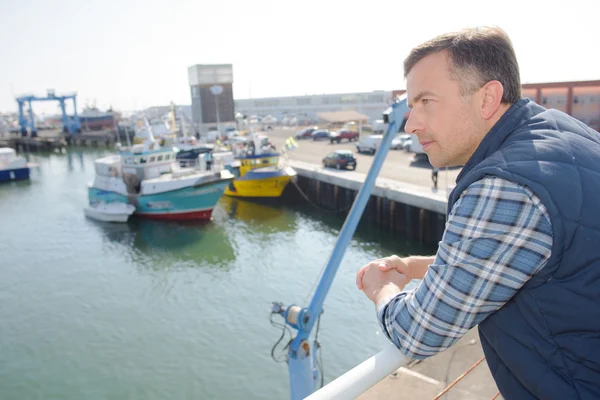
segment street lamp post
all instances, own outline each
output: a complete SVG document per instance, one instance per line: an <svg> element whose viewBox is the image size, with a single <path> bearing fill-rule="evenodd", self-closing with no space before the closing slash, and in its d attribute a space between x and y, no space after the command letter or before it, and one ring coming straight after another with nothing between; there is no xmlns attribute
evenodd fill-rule
<svg viewBox="0 0 600 400"><path fill-rule="evenodd" d="M214 95L215 103L216 114L217 124L217 130L220 136L220 125L219 112L218 101L218 97L223 91L223 87L219 85L215 85L210 87L210 92Z"/></svg>

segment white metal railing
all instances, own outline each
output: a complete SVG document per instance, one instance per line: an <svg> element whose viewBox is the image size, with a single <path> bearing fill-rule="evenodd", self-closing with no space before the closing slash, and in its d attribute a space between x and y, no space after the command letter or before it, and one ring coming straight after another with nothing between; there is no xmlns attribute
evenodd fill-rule
<svg viewBox="0 0 600 400"><path fill-rule="evenodd" d="M306 398L306 400L345 399L354 399L407 363L411 360L399 351L392 343L388 341L384 344L384 349L377 354L368 359L336 379Z"/></svg>
<svg viewBox="0 0 600 400"><path fill-rule="evenodd" d="M362 394L389 375L408 363L411 360L401 353L391 342L387 342L382 351L365 361L308 397L304 400L354 399ZM482 357L433 398L433 400L439 400L460 381L473 371L473 370L486 359ZM501 396L499 391L491 398L494 400Z"/></svg>

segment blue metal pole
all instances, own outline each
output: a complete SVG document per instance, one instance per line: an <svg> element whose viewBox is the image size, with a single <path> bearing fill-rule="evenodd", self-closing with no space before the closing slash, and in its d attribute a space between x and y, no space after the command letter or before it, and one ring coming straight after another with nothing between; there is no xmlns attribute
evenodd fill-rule
<svg viewBox="0 0 600 400"><path fill-rule="evenodd" d="M335 246L308 308L301 309L294 318L294 324L290 323L287 315L290 311L291 307L286 312L286 322L296 328L298 332L290 345L288 361L289 366L291 395L292 400L302 399L310 395L316 388L317 374L315 367L315 356L316 348L308 339L312 329L323 309L323 304L344 255L346 249L354 233L369 199L376 180L390 147L392 141L396 134L404 116L408 109L406 95L402 95L385 113L384 118L389 123L387 131L375 156L371 167L340 232Z"/></svg>
<svg viewBox="0 0 600 400"><path fill-rule="evenodd" d="M290 377L291 400L301 400L308 396L317 389L316 384L318 380L318 372L315 367L316 351L315 344L306 341L304 345L300 346L299 353L297 350L296 357L288 356L288 366ZM290 349L290 354L293 352Z"/></svg>

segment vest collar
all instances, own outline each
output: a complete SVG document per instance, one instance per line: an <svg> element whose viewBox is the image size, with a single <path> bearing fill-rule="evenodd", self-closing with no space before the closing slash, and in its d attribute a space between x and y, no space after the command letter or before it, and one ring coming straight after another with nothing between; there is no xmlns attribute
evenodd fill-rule
<svg viewBox="0 0 600 400"><path fill-rule="evenodd" d="M480 144L474 153L464 166L457 177L456 184L474 167L486 158L498 150L507 137L514 132L519 123L524 120L528 120L532 114L532 106L536 104L527 98L522 98L512 105L485 136Z"/></svg>

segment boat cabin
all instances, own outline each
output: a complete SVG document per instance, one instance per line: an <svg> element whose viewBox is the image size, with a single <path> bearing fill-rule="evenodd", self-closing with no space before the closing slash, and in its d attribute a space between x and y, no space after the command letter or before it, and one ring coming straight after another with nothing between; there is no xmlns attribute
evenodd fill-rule
<svg viewBox="0 0 600 400"><path fill-rule="evenodd" d="M8 148L0 148L0 169L3 170L8 169L12 169L27 168L27 162L24 157L18 157L15 150L7 147Z"/></svg>
<svg viewBox="0 0 600 400"><path fill-rule="evenodd" d="M16 157L16 152L14 149L10 148L0 148L0 165L6 165L13 161Z"/></svg>

